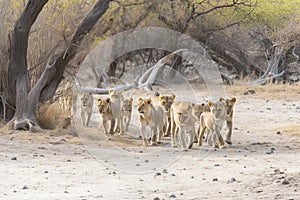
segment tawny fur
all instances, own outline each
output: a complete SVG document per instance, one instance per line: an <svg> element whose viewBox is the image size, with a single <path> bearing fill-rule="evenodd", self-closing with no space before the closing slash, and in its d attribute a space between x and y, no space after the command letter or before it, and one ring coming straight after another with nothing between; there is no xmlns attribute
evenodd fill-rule
<svg viewBox="0 0 300 200"><path fill-rule="evenodd" d="M215 103L211 102L208 103L209 106L211 111L209 112L203 112L200 116L200 120L199 125L200 123L200 128L198 134L198 145L202 147L203 137L204 133L207 128L208 130L208 140L211 145L211 136L213 139L213 143L214 147L224 148L225 146L223 138L221 134L221 130L224 123L226 119L226 111L225 104L223 101L219 101Z"/></svg>
<svg viewBox="0 0 300 200"><path fill-rule="evenodd" d="M170 110L173 103L176 97L176 95L174 94L168 95L164 95L160 94L159 96L153 96L151 99L153 103L153 105L160 105L163 109L165 113L164 127L163 128L164 132L164 136L168 136L170 135L171 127L171 121Z"/></svg>
<svg viewBox="0 0 300 200"><path fill-rule="evenodd" d="M123 123L125 126L125 131L128 131L130 122L131 121L132 109L132 105L133 99L132 97L128 99L122 99L121 101L121 105L122 119Z"/></svg>
<svg viewBox="0 0 300 200"><path fill-rule="evenodd" d="M81 93L78 95L80 99L80 103L81 113L80 111L81 121L83 126L88 127L90 120L92 112L93 102L93 96L89 93Z"/></svg>
<svg viewBox="0 0 300 200"><path fill-rule="evenodd" d="M103 129L104 133L106 134L111 133L109 134L114 134L115 121L112 114L111 106L111 102L110 98L107 98L103 99L98 99L97 101L97 105L99 112L102 117L102 120L99 126L99 127ZM108 126L108 121L110 121L110 126Z"/></svg>
<svg viewBox="0 0 300 200"><path fill-rule="evenodd" d="M231 145L232 143L231 138L232 134L233 120L233 109L236 102L236 98L234 97L230 98L225 99L226 116L226 122L228 131L226 137L226 143L230 144Z"/></svg>
<svg viewBox="0 0 300 200"><path fill-rule="evenodd" d="M123 99L123 96L121 91L115 91L111 89L109 91L110 101L112 116L115 122L114 132L119 132L119 134L125 133L124 132L124 126L122 118L121 100Z"/></svg>
<svg viewBox="0 0 300 200"><path fill-rule="evenodd" d="M164 123L164 112L161 106L151 104L151 98L144 99L139 97L137 100L137 108L139 113L140 129L141 134L144 146L148 146L148 143L145 134L146 131L146 127L150 127L151 131L151 141L150 145L155 145L157 141L158 142L159 142L161 137L163 125Z"/></svg>
<svg viewBox="0 0 300 200"><path fill-rule="evenodd" d="M192 113L192 105L191 103L186 101L181 101L183 102L174 102L172 106L171 107L170 116L171 114L171 141L172 147L176 147L175 142L175 136L178 131L179 135L179 139L181 147L183 151L187 150L188 148L192 148L195 134L195 122L196 120ZM186 144L185 137L186 139L186 134L188 134L188 141Z"/></svg>

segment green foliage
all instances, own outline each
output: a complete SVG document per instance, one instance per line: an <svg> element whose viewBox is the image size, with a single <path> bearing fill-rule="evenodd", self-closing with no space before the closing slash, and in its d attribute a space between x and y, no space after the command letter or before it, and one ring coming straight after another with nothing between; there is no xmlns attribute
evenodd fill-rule
<svg viewBox="0 0 300 200"><path fill-rule="evenodd" d="M270 28L274 30L276 30L280 29L289 21L291 17L295 19L295 20L299 20L300 18L300 7L299 0L258 0L257 2L257 6L253 13L254 21L255 23L260 24L264 24Z"/></svg>

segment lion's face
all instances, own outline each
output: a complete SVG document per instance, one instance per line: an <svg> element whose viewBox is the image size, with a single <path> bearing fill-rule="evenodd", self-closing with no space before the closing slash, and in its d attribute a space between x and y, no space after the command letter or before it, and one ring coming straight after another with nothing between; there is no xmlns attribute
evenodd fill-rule
<svg viewBox="0 0 300 200"><path fill-rule="evenodd" d="M234 97L230 99L226 99L225 101L226 113L227 115L231 113L232 113L234 105L236 101L236 98Z"/></svg>
<svg viewBox="0 0 300 200"><path fill-rule="evenodd" d="M193 118L192 113L192 105L190 103L184 102L179 102L181 103L176 103L173 108L174 116L174 120L175 120L177 125L181 125L182 126L187 125L189 124L191 119Z"/></svg>
<svg viewBox="0 0 300 200"><path fill-rule="evenodd" d="M100 113L101 114L107 113L110 107L110 98L105 98L107 99L98 99L97 102L97 106Z"/></svg>
<svg viewBox="0 0 300 200"><path fill-rule="evenodd" d="M192 114L199 120L200 118L200 114L201 116L202 112L206 111L206 106L203 102L202 104L192 104Z"/></svg>
<svg viewBox="0 0 300 200"><path fill-rule="evenodd" d="M129 99L125 99L121 101L121 106L122 110L126 113L131 113L132 109L132 104L133 100L132 97Z"/></svg>
<svg viewBox="0 0 300 200"><path fill-rule="evenodd" d="M168 96L160 95L159 98L160 105L161 105L165 112L168 112L170 109L173 103L176 96L175 94L170 95L172 96Z"/></svg>
<svg viewBox="0 0 300 200"><path fill-rule="evenodd" d="M177 113L178 121L181 125L188 125L190 121L191 117L191 113Z"/></svg>
<svg viewBox="0 0 300 200"><path fill-rule="evenodd" d="M151 105L151 98L143 99L139 97L137 100L138 105L137 106L138 112L142 114L146 113L148 112Z"/></svg>
<svg viewBox="0 0 300 200"><path fill-rule="evenodd" d="M225 102L223 101L217 101L216 103L210 102L208 102L208 104L212 113L214 114L217 119L224 117L225 112L226 114L225 106Z"/></svg>
<svg viewBox="0 0 300 200"><path fill-rule="evenodd" d="M81 106L85 107L89 107L92 103L93 100L91 94L85 93L78 95L80 96Z"/></svg>
<svg viewBox="0 0 300 200"><path fill-rule="evenodd" d="M117 91L110 89L109 91L109 95L111 99L122 99L123 98L122 91Z"/></svg>

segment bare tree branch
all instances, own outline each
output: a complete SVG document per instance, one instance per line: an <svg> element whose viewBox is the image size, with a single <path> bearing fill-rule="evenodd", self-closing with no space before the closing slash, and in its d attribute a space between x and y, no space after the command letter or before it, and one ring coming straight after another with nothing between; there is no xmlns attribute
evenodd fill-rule
<svg viewBox="0 0 300 200"><path fill-rule="evenodd" d="M76 54L80 49L80 44L85 36L90 32L97 22L100 17L105 13L108 8L109 4L111 0L98 0L92 9L88 14L83 20L73 35L69 47L64 51L59 51L58 54L59 55L55 61L55 67L56 71L54 75L50 77L44 77L48 79L48 81L43 89L40 97L42 102L52 98L57 88L63 77L63 72L66 66L69 62Z"/></svg>
<svg viewBox="0 0 300 200"><path fill-rule="evenodd" d="M125 7L137 6L142 5L150 2L152 1L146 0L140 2L126 3L127 4L120 2L122 1L116 0L112 0L112 2L116 2L118 4L120 5L118 6Z"/></svg>
<svg viewBox="0 0 300 200"><path fill-rule="evenodd" d="M172 59L174 56L183 51L187 51L187 49L180 49L176 51L167 55L159 60L154 66L150 68L140 76L137 77L133 83L129 83L122 81L123 85L117 86L111 89L116 90L128 90L134 88L144 89L151 90L151 88L154 83L158 73L159 69ZM92 93L99 94L108 94L110 89L106 88L89 88L77 87L76 90L78 92Z"/></svg>
<svg viewBox="0 0 300 200"><path fill-rule="evenodd" d="M233 7L242 5L246 5L244 2L239 2L235 0L233 0L233 3L229 4L220 5L216 6L212 6L212 8L205 11L196 13L196 11L193 17L196 18L200 16L205 15L212 12L216 10L219 10L225 8ZM247 5L247 6L251 6L249 5Z"/></svg>

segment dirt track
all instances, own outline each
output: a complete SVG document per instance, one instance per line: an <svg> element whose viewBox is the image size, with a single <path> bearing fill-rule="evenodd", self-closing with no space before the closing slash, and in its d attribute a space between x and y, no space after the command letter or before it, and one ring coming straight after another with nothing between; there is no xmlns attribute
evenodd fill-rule
<svg viewBox="0 0 300 200"><path fill-rule="evenodd" d="M83 146L78 137L66 136L56 136L50 132L33 134L21 132L1 131L0 146L0 177L0 199L7 199L167 199L300 199L300 161L299 157L300 143L299 133L300 111L300 97L274 99L257 94L248 96L242 95L238 97L234 119L233 146L220 150L214 150L206 144L200 148L195 145L192 150L182 154L178 149L171 148L167 138L162 146L145 148L140 146L140 139L124 135L122 141L128 141L128 145L121 145L122 142L116 143L118 135L107 140L100 135L86 139ZM111 149L114 143L119 149ZM136 125L132 125L131 129L135 131Z"/></svg>

